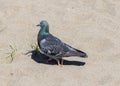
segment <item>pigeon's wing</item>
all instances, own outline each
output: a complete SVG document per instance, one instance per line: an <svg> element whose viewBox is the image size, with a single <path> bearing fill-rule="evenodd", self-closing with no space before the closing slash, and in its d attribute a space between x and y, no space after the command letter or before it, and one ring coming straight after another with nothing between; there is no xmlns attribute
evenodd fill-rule
<svg viewBox="0 0 120 86"><path fill-rule="evenodd" d="M83 57L87 57L87 54L84 52L74 48L62 42L62 41L55 37L51 35L48 36L41 40L39 46L40 44L40 48L43 53L44 51L44 55L45 54L52 57L57 57L55 58L59 57L57 58L62 57L77 56Z"/></svg>
<svg viewBox="0 0 120 86"><path fill-rule="evenodd" d="M45 38L40 41L42 42L38 42L41 44L39 44L42 52L44 52L44 54L46 54L50 56L61 57L61 56L63 52L62 53L63 49L63 43L61 42L62 41L57 38L51 35L50 35Z"/></svg>

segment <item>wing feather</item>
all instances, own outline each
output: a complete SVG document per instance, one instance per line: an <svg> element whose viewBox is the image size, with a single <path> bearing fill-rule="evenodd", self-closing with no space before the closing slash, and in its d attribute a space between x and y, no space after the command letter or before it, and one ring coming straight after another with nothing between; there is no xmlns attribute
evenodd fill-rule
<svg viewBox="0 0 120 86"><path fill-rule="evenodd" d="M63 47L63 43L61 42L62 41L57 38L51 35L49 35L49 36L42 40L41 39L40 46L41 50L46 54L53 56L51 55L55 56L58 55L62 55L63 48L61 47Z"/></svg>

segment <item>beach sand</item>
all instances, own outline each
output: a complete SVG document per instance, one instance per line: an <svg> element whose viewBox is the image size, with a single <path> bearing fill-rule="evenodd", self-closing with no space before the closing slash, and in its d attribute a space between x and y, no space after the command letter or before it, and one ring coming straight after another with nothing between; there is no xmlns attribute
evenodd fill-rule
<svg viewBox="0 0 120 86"><path fill-rule="evenodd" d="M0 86L116 86L120 85L120 7L120 1L118 0L60 0L0 0ZM64 58L64 65L62 67L58 67L57 64L45 64L42 62L37 62L34 58L40 59L43 57L35 57L31 54L27 55L24 54L33 48L30 46L36 43L38 32L40 28L35 26L42 20L48 20L50 28L50 32L59 38L64 42L70 45L87 53L89 58L85 58L74 57ZM11 51L10 45L17 49L12 62L8 61L12 58L7 57Z"/></svg>

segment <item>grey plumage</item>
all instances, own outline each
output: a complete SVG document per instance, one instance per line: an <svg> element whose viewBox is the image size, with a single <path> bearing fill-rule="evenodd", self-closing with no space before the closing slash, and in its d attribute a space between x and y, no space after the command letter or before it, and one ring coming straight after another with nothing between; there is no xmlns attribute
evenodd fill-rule
<svg viewBox="0 0 120 86"><path fill-rule="evenodd" d="M49 26L47 22L48 21L41 21L39 25L36 25L41 27L41 29L38 34L38 44L40 49L42 53L48 56L53 59L55 59L58 63L58 65L60 65L59 58L73 56L85 57L83 58L87 57L87 54L84 52L74 48L70 46L65 43L62 42L62 41L51 34L49 32Z"/></svg>

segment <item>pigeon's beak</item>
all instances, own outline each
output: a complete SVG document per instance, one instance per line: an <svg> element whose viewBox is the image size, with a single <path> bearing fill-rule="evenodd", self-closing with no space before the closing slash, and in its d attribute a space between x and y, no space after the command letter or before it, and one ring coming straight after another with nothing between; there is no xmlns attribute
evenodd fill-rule
<svg viewBox="0 0 120 86"><path fill-rule="evenodd" d="M38 26L40 26L40 24L35 25Z"/></svg>

